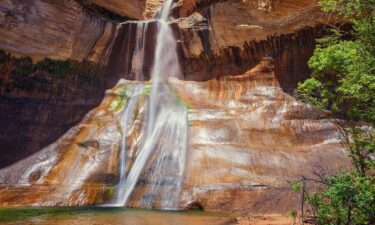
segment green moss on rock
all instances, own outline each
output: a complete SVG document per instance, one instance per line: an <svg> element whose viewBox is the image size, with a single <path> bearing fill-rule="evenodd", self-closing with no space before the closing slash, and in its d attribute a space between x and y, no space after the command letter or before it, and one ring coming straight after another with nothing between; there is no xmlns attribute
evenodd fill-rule
<svg viewBox="0 0 375 225"><path fill-rule="evenodd" d="M132 85L128 84L128 85L117 88L113 92L117 95L114 100L111 101L110 106L110 110L114 111L118 111L122 109L125 105L128 99L130 94L129 92L131 92L133 87Z"/></svg>
<svg viewBox="0 0 375 225"><path fill-rule="evenodd" d="M91 81L100 77L99 75L103 74L103 69L93 63L89 62L80 62L68 59L66 60L52 60L47 58L34 64L30 57L15 57L0 50L0 68L2 68L4 64L10 64L12 68L11 74L14 76L30 76L36 73L45 74L54 79L58 79L65 78L70 76L77 77L84 81Z"/></svg>

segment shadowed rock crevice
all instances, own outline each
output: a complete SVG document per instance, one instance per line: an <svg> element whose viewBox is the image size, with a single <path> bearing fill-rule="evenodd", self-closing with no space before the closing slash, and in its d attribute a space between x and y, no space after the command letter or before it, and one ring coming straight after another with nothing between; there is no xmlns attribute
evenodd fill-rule
<svg viewBox="0 0 375 225"><path fill-rule="evenodd" d="M190 33L179 28L176 23L171 25L177 38L182 41L178 43L178 51L181 65L183 69L183 79L187 80L204 81L230 74L234 75L243 73L256 65L264 57L272 57L275 61L275 70L276 76L282 88L287 92L291 93L299 82L301 82L309 76L310 72L307 62L311 56L315 47L315 39L320 36L321 27L315 28L307 27L294 34L269 36L266 40L254 41L246 41L242 47L233 46L221 49L217 52L212 51L210 45L210 34L206 29L195 31L200 38L201 44L205 50L195 57L187 51L188 47L185 45L194 41L190 39ZM119 29L119 32L114 45L116 51L112 51L108 67L109 71L108 74L115 80L122 78L133 80L137 79L131 71L134 51L136 43L136 23L123 23ZM145 48L148 53L143 60L142 76L140 80L149 80L151 68L154 59L155 33L157 29L157 22L150 22L147 28L144 32L146 36L145 43Z"/></svg>
<svg viewBox="0 0 375 225"><path fill-rule="evenodd" d="M193 202L192 202L188 204L187 205L185 209L186 210L199 210L203 211L204 209L204 208L200 202L195 201Z"/></svg>
<svg viewBox="0 0 375 225"><path fill-rule="evenodd" d="M220 49L219 53L207 52L203 52L196 58L187 58L183 61L185 70L184 76L186 80L198 80L202 81L228 74L234 75L243 73L254 66L264 57L272 57L275 61L275 70L276 76L279 81L282 88L288 92L292 92L296 86L298 82L302 81L308 77L310 72L307 62L311 56L315 47L315 40L319 35L320 28L313 28L307 27L294 34L269 36L266 40L245 42L242 48L234 46ZM209 43L209 40L203 40L202 43Z"/></svg>
<svg viewBox="0 0 375 225"><path fill-rule="evenodd" d="M0 51L0 126L2 129L0 131L0 168L6 167L27 157L47 146L55 141L72 127L82 120L86 113L100 103L105 91L105 86L103 73L103 69L91 63L82 63L71 61L61 61L45 60L37 64L33 64L30 58L20 58L12 57Z"/></svg>
<svg viewBox="0 0 375 225"><path fill-rule="evenodd" d="M134 56L134 52L136 47L137 41L138 27L138 23L134 22L127 22L119 25L118 29L118 33L109 60L107 74L111 79L107 81L111 84L107 87L111 87L110 85L122 78L130 80L137 80L136 76L132 70L132 65ZM155 53L156 37L158 26L157 21L150 21L144 28L143 35L144 51L147 52L142 59L141 76L138 80L149 80L151 76L152 67L154 60Z"/></svg>

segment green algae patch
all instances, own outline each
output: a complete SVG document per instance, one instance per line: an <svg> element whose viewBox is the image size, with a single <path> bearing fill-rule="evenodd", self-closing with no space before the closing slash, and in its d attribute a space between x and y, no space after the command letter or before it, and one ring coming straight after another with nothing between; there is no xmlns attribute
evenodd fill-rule
<svg viewBox="0 0 375 225"><path fill-rule="evenodd" d="M143 95L149 95L151 93L151 89L152 89L151 83L146 83L146 85L144 87L143 91Z"/></svg>
<svg viewBox="0 0 375 225"><path fill-rule="evenodd" d="M127 94L126 93L127 86L123 86L123 87L116 88L114 92L115 94L123 96Z"/></svg>
<svg viewBox="0 0 375 225"><path fill-rule="evenodd" d="M68 208L56 208L58 207L44 208L33 207L25 208L1 208L0 206L0 223L5 222L19 221L26 220L32 218L39 217L47 215L52 216L57 216L67 214L72 210Z"/></svg>
<svg viewBox="0 0 375 225"><path fill-rule="evenodd" d="M110 104L110 109L113 111L118 111L122 109L125 105L126 101L126 99L120 96L117 96Z"/></svg>
<svg viewBox="0 0 375 225"><path fill-rule="evenodd" d="M114 100L111 101L110 106L110 110L113 111L118 111L122 109L126 104L127 100L128 100L130 95L133 90L133 86L130 84L128 84L128 85L116 88L113 92L117 95Z"/></svg>
<svg viewBox="0 0 375 225"><path fill-rule="evenodd" d="M191 104L187 102L182 99L177 95L174 96L176 96L176 100L178 103L187 107L187 109L191 110L193 108Z"/></svg>
<svg viewBox="0 0 375 225"><path fill-rule="evenodd" d="M106 190L106 199L111 200L115 193L115 186L112 184L108 186Z"/></svg>

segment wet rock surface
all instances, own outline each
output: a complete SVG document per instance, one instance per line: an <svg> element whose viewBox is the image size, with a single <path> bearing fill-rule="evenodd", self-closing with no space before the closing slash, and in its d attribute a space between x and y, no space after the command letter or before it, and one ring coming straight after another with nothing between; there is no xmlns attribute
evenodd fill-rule
<svg viewBox="0 0 375 225"><path fill-rule="evenodd" d="M319 36L320 29L319 25L337 22L337 18L322 13L314 0L297 1L289 0L257 1L245 1L233 0L221 1L185 0L177 2L174 6L174 21L172 25L179 44L178 51L185 79L202 81L225 75L234 75L243 73L255 66L263 56L275 58L276 74L284 90L291 91L299 81L305 79L309 72L306 62L311 55L315 45L314 39ZM143 77L135 78L128 66L132 63L135 44L134 25L121 24L107 16L94 13L85 6L90 5L100 7L108 13L112 12L120 16L137 19L152 18L161 4L160 0L137 1L64 1L58 2L47 0L40 0L33 2L18 2L3 0L1 3L0 26L2 33L0 37L0 48L15 54L31 56L37 61L44 58L86 60L108 66L108 73L119 78L147 80L153 63L154 36L157 28L155 23L148 28L145 44L148 54L144 61Z"/></svg>
<svg viewBox="0 0 375 225"><path fill-rule="evenodd" d="M285 212L298 203L296 195L287 190L288 182L298 178L303 174L311 174L315 168L309 166L317 162L329 171L345 168L348 164L348 159L337 137L337 132L332 124L323 118L325 113L303 104L283 92L275 76L273 61L267 57L256 67L241 76L226 76L220 79L203 82L184 81L172 79L170 83L181 102L189 107L189 129L185 179L181 196L180 208L191 207L193 202L205 210L247 212ZM100 106L89 113L83 121L50 146L30 157L7 168L0 170L0 180L3 187L0 192L0 201L2 205L75 205L98 204L106 202L118 179L117 165L121 133L118 124L121 108L127 105L118 100L119 89L133 84L127 80L108 92ZM129 149L128 154L136 154L139 137L143 135L142 120L146 101L141 100L138 105L140 114L133 119L131 129L125 134ZM149 184L148 173L154 167L149 163L141 176L129 203L130 207L140 207ZM21 199L18 195L18 191L23 192ZM64 184L63 188L55 187L60 184ZM109 182L108 177L114 177ZM8 188L14 185L18 188ZM168 182L161 183L168 186Z"/></svg>
<svg viewBox="0 0 375 225"><path fill-rule="evenodd" d="M314 170L313 165L320 165L331 171L346 167L348 160L339 142L335 128L325 117L325 113L299 102L290 95L298 82L306 78L309 73L307 62L314 48L314 39L320 35L321 25L327 22L336 23L336 17L329 21L313 0L268 0L256 1L228 0L183 0L173 6L173 20L170 24L178 43L177 51L183 74L180 80L170 80L180 103L189 108L189 141L184 185L180 208L200 207L206 210L248 212L284 212L297 204L296 195L286 190L288 182ZM160 4L160 0L134 1L76 1L68 0L58 1L46 0L24 1L0 0L0 48L15 55L28 55L38 62L46 57L54 59L88 61L107 67L98 80L87 82L78 77L52 79L42 73L27 73L15 76L10 65L0 67L0 126L4 128L0 133L0 205L88 205L108 203L112 198L119 179L118 166L121 137L126 134L126 143L130 150L127 155L131 161L140 145L149 90L145 89L143 98L137 105L137 114L128 133L122 133L118 122L120 113L126 105L123 94L117 90L129 85L140 84L140 82L123 81L105 94L104 90L115 85L120 78L145 81L149 79L154 59L155 40L158 27L157 21L150 21L144 30L143 45L147 54L143 59L137 52L137 23L114 20L86 9L85 4L92 4L124 17L140 19L152 17ZM153 198L146 194L150 184L147 176L152 173L153 165L148 165L141 176L129 204L130 207L141 207L142 199ZM131 71L132 65L142 62L141 71Z"/></svg>
<svg viewBox="0 0 375 225"><path fill-rule="evenodd" d="M71 128L82 120L82 119L90 110L98 105L104 95L105 87L106 82L101 74L105 71L91 64L68 61L58 61L46 60L34 65L30 58L21 58L13 57L0 51L0 125L2 128L0 132L0 168L4 168L37 152L55 141Z"/></svg>
<svg viewBox="0 0 375 225"><path fill-rule="evenodd" d="M348 160L338 138L338 134L334 125L324 118L324 112L319 112L310 106L303 104L284 92L275 76L273 61L266 57L253 69L240 76L231 76L205 82L176 82L175 86L178 94L191 108L189 116L190 129L189 134L189 150L186 171L186 191L182 198L187 202L198 201L206 210L239 211L284 211L296 204L296 196L288 190L288 182L297 179L304 174L312 174L315 165L321 165L329 171L347 166Z"/></svg>
<svg viewBox="0 0 375 225"><path fill-rule="evenodd" d="M198 81L204 81L226 75L235 75L242 74L258 64L262 57L268 56L275 59L276 75L283 90L291 93L298 83L306 78L310 73L307 63L315 47L315 40L323 33L322 24L329 22L334 23L338 21L334 16L330 17L320 11L315 1L305 0L307 1L269 1L272 7L266 10L268 4L261 1L183 1L176 4L176 10L185 13L178 14L170 25L174 31L178 44L179 59L183 73L182 79ZM142 76L137 78L131 70L131 66L134 61L134 50L137 44L135 40L138 35L134 23L124 23L118 26L118 33L112 53L109 62L109 73L116 77L129 79L146 80L150 79L150 68L154 59L155 33L159 24L154 20L143 32L146 38L143 45L148 53L143 63Z"/></svg>

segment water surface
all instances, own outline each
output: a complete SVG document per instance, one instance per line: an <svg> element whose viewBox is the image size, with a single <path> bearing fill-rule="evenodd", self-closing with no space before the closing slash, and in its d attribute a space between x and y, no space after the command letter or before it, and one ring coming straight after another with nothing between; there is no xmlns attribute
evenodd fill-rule
<svg viewBox="0 0 375 225"><path fill-rule="evenodd" d="M194 225L228 225L234 222L233 218L228 215L210 212L194 211L167 211L149 210L135 209L115 208L93 207L47 207L30 207L28 208L0 208L0 224L5 225L13 225L17 224L28 225L110 225Z"/></svg>

